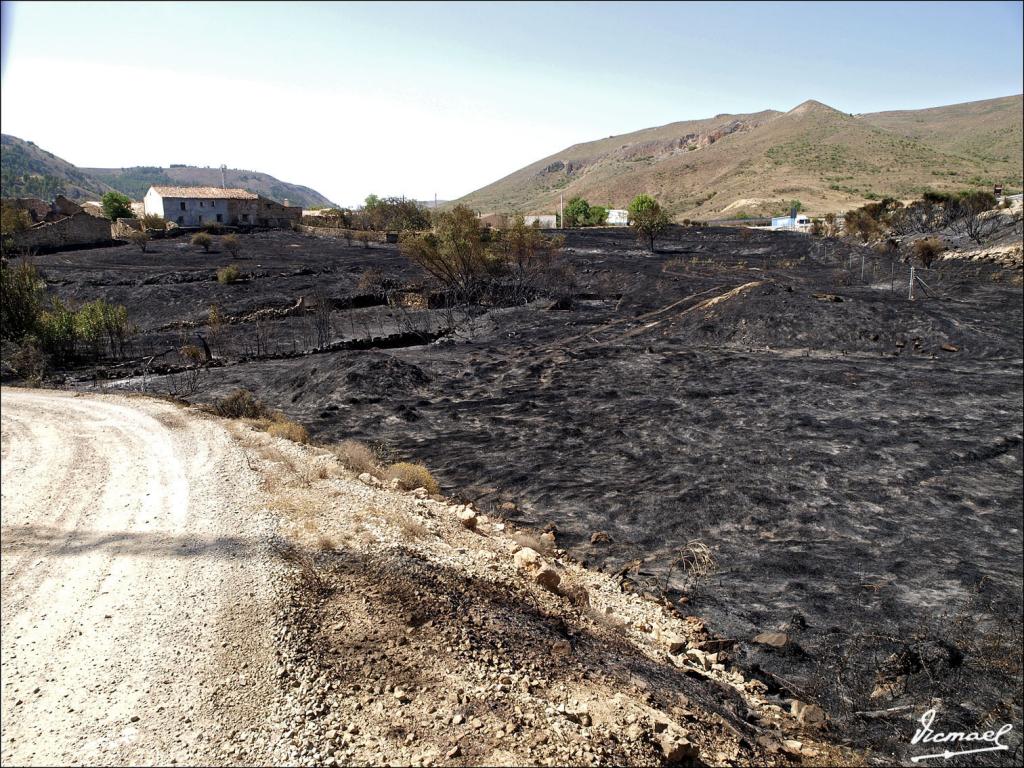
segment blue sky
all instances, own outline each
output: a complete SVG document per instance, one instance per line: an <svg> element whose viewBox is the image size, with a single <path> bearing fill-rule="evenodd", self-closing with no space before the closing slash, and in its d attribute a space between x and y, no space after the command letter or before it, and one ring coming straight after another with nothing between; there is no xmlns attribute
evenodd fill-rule
<svg viewBox="0 0 1024 768"><path fill-rule="evenodd" d="M573 143L676 121L768 109L788 110L810 97L851 113L929 107L1022 92L1022 3L319 3L5 3L1 130L33 141L79 166L166 165L173 162L258 169L317 189L340 204L354 204L370 193L455 198ZM55 101L47 89L61 88L65 103Z"/></svg>

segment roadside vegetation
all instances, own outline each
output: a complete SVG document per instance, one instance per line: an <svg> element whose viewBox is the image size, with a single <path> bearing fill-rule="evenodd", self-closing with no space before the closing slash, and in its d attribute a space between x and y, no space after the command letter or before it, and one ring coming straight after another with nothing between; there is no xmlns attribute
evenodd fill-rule
<svg viewBox="0 0 1024 768"><path fill-rule="evenodd" d="M47 296L44 280L32 263L24 259L14 263L0 262L0 308L2 312L2 326L0 332L3 340L16 346L16 350L9 361L14 370L31 380L39 381L51 364L66 365L71 363L96 361L104 358L117 359L125 356L135 331L129 322L126 308L100 299L87 303L76 309L64 304L59 298Z"/></svg>

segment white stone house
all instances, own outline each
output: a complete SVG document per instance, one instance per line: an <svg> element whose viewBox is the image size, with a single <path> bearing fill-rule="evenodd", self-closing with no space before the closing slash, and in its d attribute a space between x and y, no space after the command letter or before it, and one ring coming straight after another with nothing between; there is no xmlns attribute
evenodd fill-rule
<svg viewBox="0 0 1024 768"><path fill-rule="evenodd" d="M628 226L628 211L623 209L608 209L606 223L609 226Z"/></svg>
<svg viewBox="0 0 1024 768"><path fill-rule="evenodd" d="M237 215L237 206L239 202L255 203L258 199L258 195L241 189L225 189L213 187L177 187L155 186L149 189L144 198L145 213L159 215L167 221L175 223L183 227L198 227L211 223L234 224L255 224L255 221L248 221L249 214Z"/></svg>

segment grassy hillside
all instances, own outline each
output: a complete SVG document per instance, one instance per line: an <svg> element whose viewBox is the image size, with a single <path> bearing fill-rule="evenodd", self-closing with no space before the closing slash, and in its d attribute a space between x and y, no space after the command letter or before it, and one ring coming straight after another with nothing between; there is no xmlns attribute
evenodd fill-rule
<svg viewBox="0 0 1024 768"><path fill-rule="evenodd" d="M980 154L963 151L951 139L943 142L938 128L927 136L910 136L873 124L869 116L855 117L810 100L786 113L770 111L744 115L722 115L706 120L683 122L575 145L513 173L459 200L481 211L553 212L559 199L581 194L593 203L621 207L641 191L657 196L676 218L705 219L746 214L761 215L787 210L787 201L798 198L811 213L845 210L881 196L910 197L926 189L988 188L995 178L1014 188L1020 183L1021 113L1002 112L1010 126L1004 130L997 116L988 123L974 116L961 122L960 131L977 137L974 145L989 148Z"/></svg>
<svg viewBox="0 0 1024 768"><path fill-rule="evenodd" d="M167 168L153 167L138 167L117 169L79 168L28 141L9 135L1 135L2 153L0 157L2 180L1 197L37 197L49 200L59 193L76 200L97 199L110 190L118 191L140 201L151 185L222 186L221 169L184 166ZM287 183L262 172L230 169L226 172L228 186L242 188L279 201L288 200L290 204L303 206L332 205L331 201L316 191L304 186Z"/></svg>
<svg viewBox="0 0 1024 768"><path fill-rule="evenodd" d="M861 115L860 119L872 125L921 142L947 153L972 158L992 170L1003 183L1019 183L1022 175L1022 111L1024 107L1024 96L1014 96L920 110L883 112Z"/></svg>

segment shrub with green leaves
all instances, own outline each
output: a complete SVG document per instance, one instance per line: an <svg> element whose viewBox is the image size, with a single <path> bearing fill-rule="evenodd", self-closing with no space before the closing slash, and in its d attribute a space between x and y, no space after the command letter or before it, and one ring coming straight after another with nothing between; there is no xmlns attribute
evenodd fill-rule
<svg viewBox="0 0 1024 768"><path fill-rule="evenodd" d="M203 248L204 252L208 252L213 242L211 236L205 232L200 232L193 235L191 239L191 245L201 247Z"/></svg>
<svg viewBox="0 0 1024 768"><path fill-rule="evenodd" d="M163 217L157 214L144 214L140 219L141 226L145 230L165 231L167 228L167 222Z"/></svg>
<svg viewBox="0 0 1024 768"><path fill-rule="evenodd" d="M231 284L241 280L241 273L238 267L232 264L218 270L217 275L217 279L220 284Z"/></svg>
<svg viewBox="0 0 1024 768"><path fill-rule="evenodd" d="M105 215L109 219L113 221L119 218L131 218L133 214L131 206L132 201L129 197L114 190L103 195L101 199L101 205Z"/></svg>
<svg viewBox="0 0 1024 768"><path fill-rule="evenodd" d="M652 253L655 249L655 241L668 227L670 223L669 217L654 198L646 194L641 194L634 198L628 207L630 225L636 234L638 239L646 240Z"/></svg>
<svg viewBox="0 0 1024 768"><path fill-rule="evenodd" d="M26 260L22 260L15 263L4 262L0 263L0 322L0 337L18 341L26 335L36 331L45 296L44 281L33 264Z"/></svg>
<svg viewBox="0 0 1024 768"><path fill-rule="evenodd" d="M565 225L569 227L583 226L587 224L590 216L590 206L588 201L578 196L569 200L564 209L564 213Z"/></svg>
<svg viewBox="0 0 1024 768"><path fill-rule="evenodd" d="M213 410L218 416L229 418L266 419L271 417L271 412L251 391L240 388L234 390L230 394L216 402L213 406Z"/></svg>

